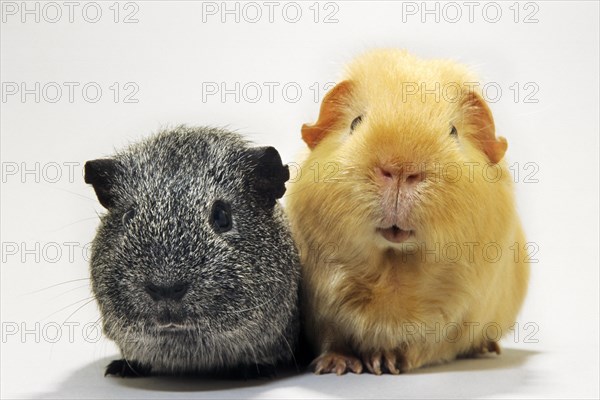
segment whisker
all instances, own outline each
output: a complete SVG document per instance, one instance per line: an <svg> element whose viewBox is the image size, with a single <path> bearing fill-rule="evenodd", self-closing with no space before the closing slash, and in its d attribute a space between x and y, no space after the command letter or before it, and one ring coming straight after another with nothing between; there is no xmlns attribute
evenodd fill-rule
<svg viewBox="0 0 600 400"><path fill-rule="evenodd" d="M226 311L223 313L230 314L236 314L253 310L255 310L271 303L277 299L278 299L280 294L284 291L284 287L272 297L266 301L257 305L243 309L239 310L231 311Z"/></svg>
<svg viewBox="0 0 600 400"><path fill-rule="evenodd" d="M44 186L46 186L56 190L58 190L77 196L90 201L96 202L96 199L90 197L70 190L59 187L55 186L57 185L48 184L44 184Z"/></svg>
<svg viewBox="0 0 600 400"><path fill-rule="evenodd" d="M95 301L95 296L88 301L79 307L73 312L64 320L63 325L68 321L71 316L72 316L84 307L89 304Z"/></svg>
<svg viewBox="0 0 600 400"><path fill-rule="evenodd" d="M290 352L293 361L297 372L300 372L300 370L293 350L284 333L283 332L280 334L286 345L287 347Z"/></svg>
<svg viewBox="0 0 600 400"><path fill-rule="evenodd" d="M137 372L132 366L127 359L124 358L124 360L132 371L138 376L141 376L140 373Z"/></svg>
<svg viewBox="0 0 600 400"><path fill-rule="evenodd" d="M33 294L37 293L62 285L74 282L85 280L89 280L91 278L87 277L85 278L75 279L59 283L43 288L30 292L21 294L20 296L30 295Z"/></svg>
<svg viewBox="0 0 600 400"><path fill-rule="evenodd" d="M89 287L89 282L88 284L82 285L68 290L49 299L49 300L53 300L60 297L64 296L66 294L85 287Z"/></svg>
<svg viewBox="0 0 600 400"><path fill-rule="evenodd" d="M66 309L71 307L84 301L90 301L90 299L93 300L95 299L95 296L91 296L80 300L70 304L50 314L43 318L42 317L42 321Z"/></svg>
<svg viewBox="0 0 600 400"><path fill-rule="evenodd" d="M98 325L102 318L102 316L101 316L94 322L93 326Z"/></svg>
<svg viewBox="0 0 600 400"><path fill-rule="evenodd" d="M64 229L76 224L86 221L88 221L93 219L97 219L99 216L97 215L93 217L84 218L62 226L56 229L52 230L47 230L43 232L57 232Z"/></svg>
<svg viewBox="0 0 600 400"><path fill-rule="evenodd" d="M285 336L285 331L284 331L279 334L279 335L284 341L292 357L293 362L295 367L298 372L300 371L294 352L289 342ZM274 325L271 321L271 326L275 326Z"/></svg>

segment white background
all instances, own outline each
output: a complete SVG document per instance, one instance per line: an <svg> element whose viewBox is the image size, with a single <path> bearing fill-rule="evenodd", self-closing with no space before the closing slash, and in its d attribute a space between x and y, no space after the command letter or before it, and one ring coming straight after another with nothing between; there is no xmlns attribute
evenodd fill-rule
<svg viewBox="0 0 600 400"><path fill-rule="evenodd" d="M40 16L22 14L21 3L2 2L1 73L2 239L1 296L2 327L1 370L2 397L129 397L134 398L231 397L598 397L598 287L598 225L599 9L597 1L546 1L518 5L518 23L513 2L496 2L502 13L497 23L494 5L477 4L470 23L467 5L457 2L463 18L452 24L457 9L429 1L428 9L438 8L438 23L435 14L422 15L423 3L345 1L320 5L316 23L313 2L298 3L303 16L294 24L295 8L278 2L270 23L267 6L259 2L262 18L253 24L257 9L238 3L239 17L203 14L203 3L149 1L118 5L120 21L116 23L113 2L98 2L103 16L94 24L95 9L81 1L74 9L73 22L69 22L68 7L58 2L62 17L55 23L56 9L38 4ZM511 332L503 343L505 351L500 357L461 361L400 376L336 376L290 375L271 381L238 383L158 378L127 380L103 377L104 366L118 355L115 346L104 338L94 341L95 330L84 332L84 324L98 322L96 303L81 301L90 297L88 284L87 275L86 244L92 240L102 208L82 179L82 164L164 127L181 123L226 126L240 131L258 143L275 145L289 163L305 148L300 139L300 124L315 120L318 110L314 89L339 79L345 63L363 51L378 47L406 48L421 57L453 58L475 68L482 80L502 89L502 95L491 104L499 133L509 140L508 160L520 173L516 185L519 208L529 240L539 245L528 297L519 319L519 336ZM202 86L225 82L228 89L254 82L263 88L262 97L255 102L256 91L239 92L239 103L233 96L207 95ZM39 103L34 95L8 94L15 84L31 89L40 82ZM85 99L81 88L90 81L102 87L102 97L93 104L94 90L90 89ZM136 103L124 103L128 81L137 86ZM534 163L536 182L525 182L525 163ZM271 102L265 82L277 82ZM134 10L137 23L123 23L123 18ZM62 87L62 97L53 103L56 93L53 81ZM75 82L72 103L65 82ZM116 82L120 90L116 101L111 86ZM324 23L325 16L333 12L333 23ZM509 87L520 87L519 99ZM523 22L528 14L538 22ZM9 3L20 8L14 16ZM303 89L297 100L294 86ZM283 96L282 86L293 87ZM539 88L528 100L524 96Z"/></svg>

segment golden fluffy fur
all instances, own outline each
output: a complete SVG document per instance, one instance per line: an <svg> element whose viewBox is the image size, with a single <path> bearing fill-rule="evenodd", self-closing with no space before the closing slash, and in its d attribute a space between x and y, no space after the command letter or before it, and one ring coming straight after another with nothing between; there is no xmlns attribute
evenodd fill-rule
<svg viewBox="0 0 600 400"><path fill-rule="evenodd" d="M301 175L290 184L286 201L294 235L302 254L303 272L303 296L306 333L318 356L313 365L317 373L353 371L359 373L365 368L374 373L397 373L475 353L500 350L496 342L513 324L526 292L529 270L525 257L525 239L514 205L512 179L503 157L507 146L504 138L496 137L491 112L476 90L469 90L469 82L476 81L465 68L450 61L418 59L403 51L379 50L361 56L351 64L344 79L324 98L318 122L303 126L302 134L311 151L301 165ZM382 164L403 175L410 167L418 172L419 183L411 188L394 189L397 204L385 203L379 168ZM411 236L395 244L385 239L378 229L389 226L389 212L394 206L400 215L398 219ZM351 132L351 123L358 115L362 117ZM450 134L454 125L457 134Z"/></svg>

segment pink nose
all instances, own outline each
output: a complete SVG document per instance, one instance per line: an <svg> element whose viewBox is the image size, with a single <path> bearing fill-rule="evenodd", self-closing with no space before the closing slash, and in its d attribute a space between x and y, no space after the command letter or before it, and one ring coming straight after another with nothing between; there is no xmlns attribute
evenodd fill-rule
<svg viewBox="0 0 600 400"><path fill-rule="evenodd" d="M401 188L409 189L416 186L425 179L425 174L414 167L398 168L387 165L383 165L376 168L376 173L378 177L385 185L389 185L395 183Z"/></svg>

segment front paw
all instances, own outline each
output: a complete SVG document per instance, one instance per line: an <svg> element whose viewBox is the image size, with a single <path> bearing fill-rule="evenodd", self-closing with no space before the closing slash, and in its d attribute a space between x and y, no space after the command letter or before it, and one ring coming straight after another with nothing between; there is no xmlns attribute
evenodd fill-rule
<svg viewBox="0 0 600 400"><path fill-rule="evenodd" d="M150 375L150 368L142 367L140 364L133 361L128 361L124 359L118 360L113 360L106 368L104 376L112 375L110 376L127 377L142 377Z"/></svg>
<svg viewBox="0 0 600 400"><path fill-rule="evenodd" d="M363 355L363 362L368 371L373 374L378 375L385 373L389 373L395 375L405 372L410 368L404 356L398 351L375 351Z"/></svg>
<svg viewBox="0 0 600 400"><path fill-rule="evenodd" d="M348 372L352 372L358 374L362 373L363 367L361 361L356 357L350 354L330 351L327 351L319 356L311 363L311 367L316 375L317 374L336 373L337 376L342 375Z"/></svg>

